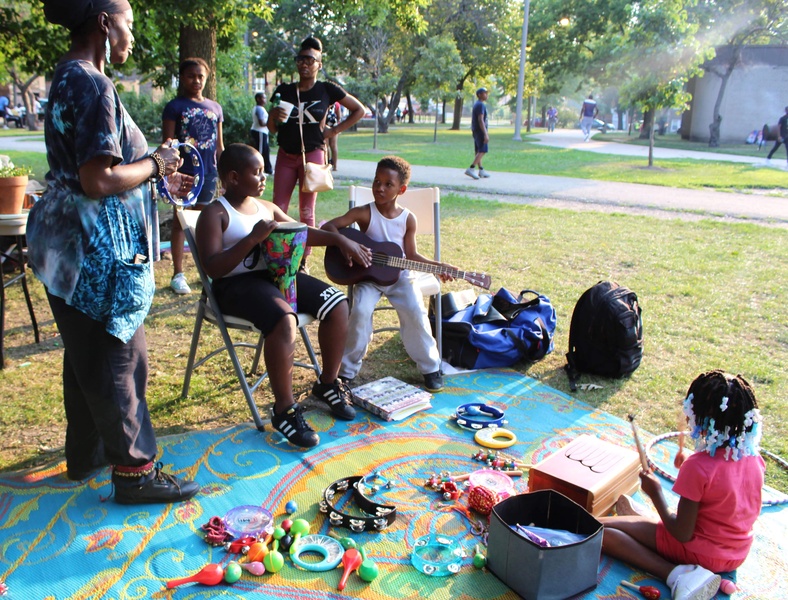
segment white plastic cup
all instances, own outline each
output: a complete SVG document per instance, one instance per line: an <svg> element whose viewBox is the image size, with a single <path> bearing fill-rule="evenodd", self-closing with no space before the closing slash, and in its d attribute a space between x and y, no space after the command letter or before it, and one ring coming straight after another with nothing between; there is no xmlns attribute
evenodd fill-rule
<svg viewBox="0 0 788 600"><path fill-rule="evenodd" d="M288 120L291 113L294 107L294 104L283 100L280 100L278 107L285 110L285 114L283 120L283 122Z"/></svg>

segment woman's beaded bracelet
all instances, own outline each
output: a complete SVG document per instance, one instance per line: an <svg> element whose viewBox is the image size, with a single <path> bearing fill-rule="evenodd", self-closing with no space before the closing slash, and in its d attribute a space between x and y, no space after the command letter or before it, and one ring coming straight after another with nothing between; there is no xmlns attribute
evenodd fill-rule
<svg viewBox="0 0 788 600"><path fill-rule="evenodd" d="M164 160L158 152L152 152L149 156L154 162L156 166L156 172L150 178L156 181L160 181L166 174L166 166Z"/></svg>

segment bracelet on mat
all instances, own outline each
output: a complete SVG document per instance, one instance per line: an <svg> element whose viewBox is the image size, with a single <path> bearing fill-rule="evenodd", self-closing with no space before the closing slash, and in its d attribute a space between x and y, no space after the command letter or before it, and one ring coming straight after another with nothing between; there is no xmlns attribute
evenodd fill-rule
<svg viewBox="0 0 788 600"><path fill-rule="evenodd" d="M153 159L156 166L156 173L151 175L150 179L154 180L157 182L161 181L165 176L166 170L166 166L164 160L158 152L154 152L149 155L149 158Z"/></svg>
<svg viewBox="0 0 788 600"><path fill-rule="evenodd" d="M458 425L466 429L475 430L479 430L485 428L496 428L508 423L504 418L504 412L501 410L483 403L467 403L458 407L453 417L455 418ZM469 418L469 416L485 416L490 418L482 420Z"/></svg>
<svg viewBox="0 0 788 600"><path fill-rule="evenodd" d="M645 444L645 452L648 464L653 470L653 471L671 482L676 482L676 477L659 467L651 457L650 452L653 446L664 440L679 436L682 432L670 432L655 437ZM761 455L772 459L784 470L788 471L788 462L776 455L768 451L761 449ZM775 506L784 504L788 504L788 497L776 500L762 500L762 506Z"/></svg>
<svg viewBox="0 0 788 600"><path fill-rule="evenodd" d="M348 528L355 532L370 531L383 531L396 520L396 507L392 505L385 505L374 502L360 492L357 485L363 478L359 476L353 476L335 481L324 490L323 497L320 503L320 511L329 515L329 521L332 526ZM334 505L335 496L337 500L352 488L353 492L352 496L359 510L367 515L349 515L338 510Z"/></svg>
<svg viewBox="0 0 788 600"><path fill-rule="evenodd" d="M474 438L477 443L488 448L499 449L507 448L515 444L517 440L516 435L508 429L500 428L485 428L476 432Z"/></svg>

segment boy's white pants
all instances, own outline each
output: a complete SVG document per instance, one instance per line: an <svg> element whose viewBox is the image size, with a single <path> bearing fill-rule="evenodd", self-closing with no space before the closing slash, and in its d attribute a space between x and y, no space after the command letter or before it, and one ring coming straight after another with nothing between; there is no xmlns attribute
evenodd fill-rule
<svg viewBox="0 0 788 600"><path fill-rule="evenodd" d="M382 295L385 295L398 314L400 325L400 333L406 352L416 364L421 375L440 371L441 362L436 342L432 335L427 313L421 292L416 285L416 279L404 270L398 281L390 286L382 286L369 282L357 283L353 288L353 303L350 313L347 339L339 375L351 379L357 376L373 335L373 311Z"/></svg>

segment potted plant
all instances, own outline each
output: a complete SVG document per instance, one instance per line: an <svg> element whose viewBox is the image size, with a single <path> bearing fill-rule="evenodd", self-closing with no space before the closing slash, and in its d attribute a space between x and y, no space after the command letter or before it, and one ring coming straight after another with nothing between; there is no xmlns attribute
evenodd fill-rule
<svg viewBox="0 0 788 600"><path fill-rule="evenodd" d="M24 166L15 166L7 156L0 156L0 214L20 214L22 211L29 176L32 172L31 168Z"/></svg>

